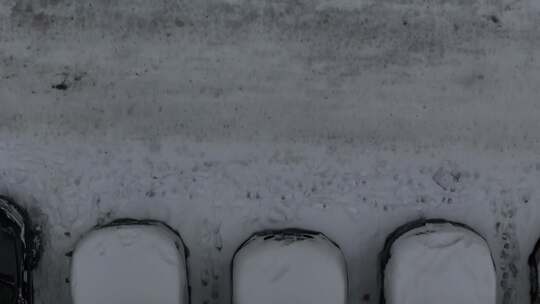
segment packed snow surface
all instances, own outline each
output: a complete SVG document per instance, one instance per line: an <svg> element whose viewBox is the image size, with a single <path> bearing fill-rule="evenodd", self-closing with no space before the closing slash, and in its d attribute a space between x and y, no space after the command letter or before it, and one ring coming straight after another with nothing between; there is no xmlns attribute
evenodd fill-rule
<svg viewBox="0 0 540 304"><path fill-rule="evenodd" d="M234 283L233 300L234 304L331 304L341 304L346 303L347 295L347 275L346 266L341 251L333 244L322 236L304 237L282 236L278 235L272 238L264 237L255 237L239 250L234 261L233 279Z"/></svg>
<svg viewBox="0 0 540 304"><path fill-rule="evenodd" d="M468 229L449 224L428 224L419 228L413 229L396 240L391 249L391 257L386 266L385 273L385 292L386 304L496 304L496 274L489 248L483 239Z"/></svg>
<svg viewBox="0 0 540 304"><path fill-rule="evenodd" d="M159 226L145 225L116 226L95 230L90 233L80 241L73 255L71 285L74 304L180 304L187 303L187 295L186 264L184 254L176 247L182 243L174 234Z"/></svg>

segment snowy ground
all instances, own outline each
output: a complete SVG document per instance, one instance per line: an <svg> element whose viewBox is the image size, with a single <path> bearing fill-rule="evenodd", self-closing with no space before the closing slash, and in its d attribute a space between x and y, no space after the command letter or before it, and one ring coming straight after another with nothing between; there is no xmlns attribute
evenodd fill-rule
<svg viewBox="0 0 540 304"><path fill-rule="evenodd" d="M193 303L228 303L230 286L230 261L235 250L254 231L271 228L298 227L322 231L341 246L347 261L350 279L350 303L376 302L378 297L377 274L377 256L388 233L405 222L420 217L443 217L469 225L481 233L491 246L498 270L501 301L506 298L509 303L524 303L528 295L528 276L526 261L540 230L537 182L540 175L540 165L533 155L516 155L512 158L496 153L478 155L473 152L458 154L450 148L444 151L400 152L382 148L376 152L356 147L346 147L298 144L222 144L186 143L171 137L157 146L148 146L137 141L111 142L79 142L71 140L68 148L57 142L40 143L20 140L0 144L2 191L12 195L29 208L33 216L43 223L46 243L44 259L36 273L36 288L38 303L71 303L69 290L70 258L66 256L80 236L97 224L119 217L153 218L167 222L180 232L191 252L190 262Z"/></svg>
<svg viewBox="0 0 540 304"><path fill-rule="evenodd" d="M377 256L388 233L407 221L423 217L441 217L467 224L482 234L492 249L498 272L498 304L524 304L528 298L527 258L540 234L540 159L540 109L538 105L540 70L540 7L537 0L479 0L475 1L363 0L209 0L205 1L163 0L134 1L0 0L0 190L18 199L44 226L45 256L36 274L37 304L71 304L69 278L70 253L79 237L95 225L120 217L148 217L165 221L181 233L192 254L189 262L194 304L229 304L230 264L233 252L251 233L263 229L290 227L320 230L340 245L347 261L350 279L350 303L378 303Z"/></svg>

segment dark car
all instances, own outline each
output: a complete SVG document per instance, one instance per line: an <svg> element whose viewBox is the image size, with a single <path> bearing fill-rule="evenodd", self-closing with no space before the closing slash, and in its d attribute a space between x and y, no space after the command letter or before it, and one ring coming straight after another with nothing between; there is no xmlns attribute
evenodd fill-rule
<svg viewBox="0 0 540 304"><path fill-rule="evenodd" d="M33 294L32 271L39 261L41 244L38 231L32 225L26 211L18 205L10 198L0 195L0 303L5 304L33 304Z"/></svg>

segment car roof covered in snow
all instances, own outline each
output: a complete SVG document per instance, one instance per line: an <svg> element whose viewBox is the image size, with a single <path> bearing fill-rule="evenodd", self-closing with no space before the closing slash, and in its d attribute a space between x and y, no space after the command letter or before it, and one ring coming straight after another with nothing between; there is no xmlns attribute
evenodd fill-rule
<svg viewBox="0 0 540 304"><path fill-rule="evenodd" d="M384 270L384 303L393 304L413 303L418 304L441 303L465 303L494 304L496 300L497 289L495 268L489 247L484 239L472 230L462 225L440 222L427 223L411 229L401 234L392 241L389 255Z"/></svg>
<svg viewBox="0 0 540 304"><path fill-rule="evenodd" d="M233 263L233 304L240 304L256 303L261 304L281 303L330 304L341 304L346 302L348 281L345 261L340 250L336 245L323 235L318 233L304 232L300 230L290 230L283 233L278 231L261 233L254 235L239 249L235 255Z"/></svg>
<svg viewBox="0 0 540 304"><path fill-rule="evenodd" d="M171 304L183 304L188 302L186 259L181 239L174 233L162 225L142 225L131 224L127 225L113 225L94 230L81 239L73 253L71 282L73 303L78 304L113 303L118 304L146 304L150 303Z"/></svg>

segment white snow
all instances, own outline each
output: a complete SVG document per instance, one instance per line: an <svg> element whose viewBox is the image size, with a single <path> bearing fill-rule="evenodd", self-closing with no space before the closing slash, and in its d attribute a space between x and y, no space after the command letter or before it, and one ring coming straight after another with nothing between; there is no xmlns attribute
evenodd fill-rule
<svg viewBox="0 0 540 304"><path fill-rule="evenodd" d="M231 258L239 243L254 231L295 226L323 231L340 245L350 267L350 304L378 304L378 254L388 233L404 222L422 217L444 217L472 225L489 242L499 273L499 304L529 304L529 275L526 261L540 235L540 85L540 39L538 30L540 6L539 0L421 1L331 0L295 1L227 0L200 1L123 1L0 0L0 193L13 196L43 228L45 250L42 262L35 273L36 304L70 304L70 258L65 256L93 225L122 217L152 218L164 221L181 233L192 254L189 260L193 304L229 304ZM52 88L65 78L70 86L66 91ZM500 22L489 20L492 13Z"/></svg>
<svg viewBox="0 0 540 304"><path fill-rule="evenodd" d="M489 248L483 239L470 230L450 224L428 224L419 228L413 229L396 240L391 249L391 257L387 264L385 271L385 293L386 303L393 304L496 304L496 275Z"/></svg>
<svg viewBox="0 0 540 304"><path fill-rule="evenodd" d="M271 238L266 240L261 236L252 238L237 254L233 266L233 304L329 304L342 304L347 302L347 273L345 263L341 251L334 245L322 236L316 236L312 239Z"/></svg>
<svg viewBox="0 0 540 304"><path fill-rule="evenodd" d="M73 304L178 304L187 303L186 261L183 252L179 251L176 246L182 244L177 236L160 226L148 225L125 225L105 228L92 231L80 241L73 255L71 284Z"/></svg>

